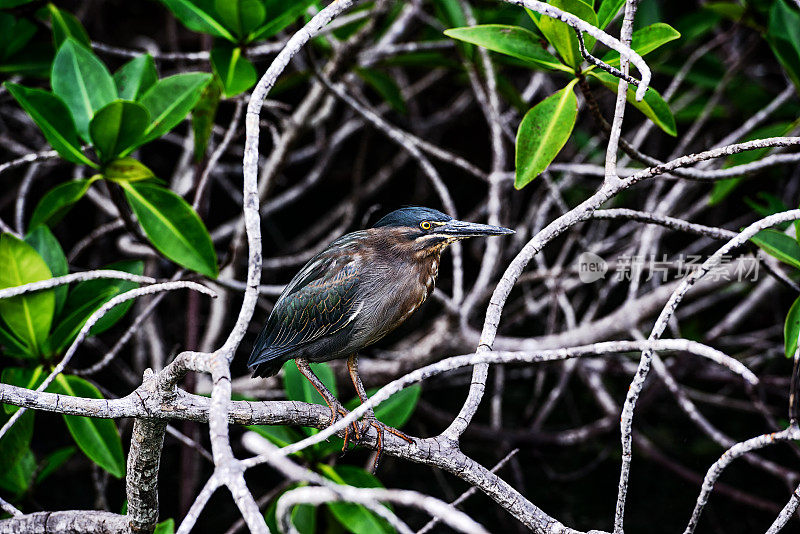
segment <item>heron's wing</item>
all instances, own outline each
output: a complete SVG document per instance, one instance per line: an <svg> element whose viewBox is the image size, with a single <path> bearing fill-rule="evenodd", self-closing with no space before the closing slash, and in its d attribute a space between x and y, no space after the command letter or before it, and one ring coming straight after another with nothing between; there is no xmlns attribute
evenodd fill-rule
<svg viewBox="0 0 800 534"><path fill-rule="evenodd" d="M330 253L326 250L308 263L287 286L275 306L263 330L257 340L248 363L250 367L278 358L322 337L333 334L348 325L360 312L362 304L355 304L359 281L357 261L350 255Z"/></svg>

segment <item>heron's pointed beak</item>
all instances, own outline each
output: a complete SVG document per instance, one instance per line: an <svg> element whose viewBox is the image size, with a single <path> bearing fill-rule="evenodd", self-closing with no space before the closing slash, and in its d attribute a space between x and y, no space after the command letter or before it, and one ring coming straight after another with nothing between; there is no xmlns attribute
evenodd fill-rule
<svg viewBox="0 0 800 534"><path fill-rule="evenodd" d="M456 220L452 220L439 227L434 231L437 234L445 235L452 238L459 239L484 236L497 236L501 235L514 234L515 231L504 227L475 223Z"/></svg>

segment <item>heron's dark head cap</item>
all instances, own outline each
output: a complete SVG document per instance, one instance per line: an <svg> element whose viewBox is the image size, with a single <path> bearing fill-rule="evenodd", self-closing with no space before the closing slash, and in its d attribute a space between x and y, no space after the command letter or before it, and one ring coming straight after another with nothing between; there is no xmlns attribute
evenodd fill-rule
<svg viewBox="0 0 800 534"><path fill-rule="evenodd" d="M423 207L406 207L394 211L381 218L372 228L379 228L394 229L402 233L419 248L441 247L454 241L471 237L513 234L513 230L497 226L473 223L457 220L435 209Z"/></svg>

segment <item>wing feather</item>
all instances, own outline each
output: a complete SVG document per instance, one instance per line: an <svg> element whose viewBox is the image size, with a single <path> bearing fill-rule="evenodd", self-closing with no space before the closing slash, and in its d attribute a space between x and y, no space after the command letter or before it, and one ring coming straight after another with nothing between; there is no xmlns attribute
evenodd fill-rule
<svg viewBox="0 0 800 534"><path fill-rule="evenodd" d="M251 353L248 366L253 367L289 354L300 348L324 337L334 334L349 324L361 311L364 303L357 303L359 276L358 262L350 255L326 253L328 249L310 261L287 286L277 302Z"/></svg>

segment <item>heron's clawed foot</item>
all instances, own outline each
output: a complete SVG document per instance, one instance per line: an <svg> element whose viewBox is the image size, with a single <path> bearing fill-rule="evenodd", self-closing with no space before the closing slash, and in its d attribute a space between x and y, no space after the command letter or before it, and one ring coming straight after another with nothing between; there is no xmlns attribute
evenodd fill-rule
<svg viewBox="0 0 800 534"><path fill-rule="evenodd" d="M357 444L361 437L361 430L357 422L353 420L345 429L344 444L341 452L345 452L350 441L351 428ZM339 419L348 415L350 413L339 403L337 402L333 404L329 404L329 408L331 411L331 419L328 426L335 424Z"/></svg>
<svg viewBox="0 0 800 534"><path fill-rule="evenodd" d="M407 441L410 445L414 440L402 432L377 420L374 415L371 413L365 416L361 429L362 436L366 435L369 426L372 426L377 431L377 445L370 472L374 474L378 468L382 456L385 431Z"/></svg>

